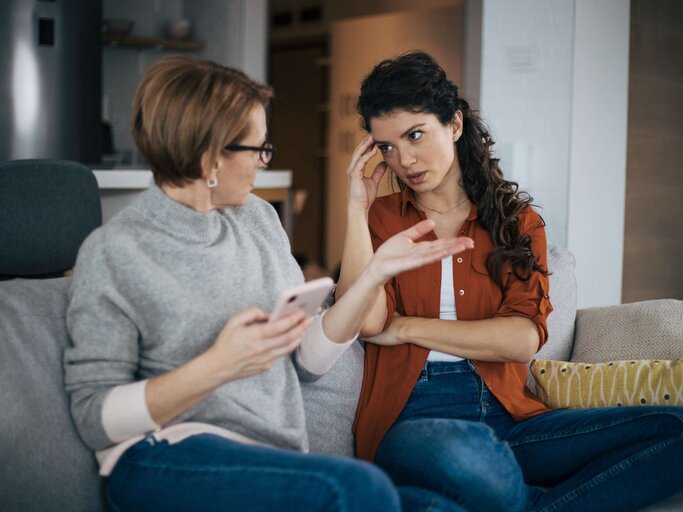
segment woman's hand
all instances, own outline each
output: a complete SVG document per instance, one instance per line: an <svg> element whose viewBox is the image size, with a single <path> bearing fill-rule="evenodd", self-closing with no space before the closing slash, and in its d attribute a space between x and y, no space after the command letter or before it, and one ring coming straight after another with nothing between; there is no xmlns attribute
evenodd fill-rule
<svg viewBox="0 0 683 512"><path fill-rule="evenodd" d="M386 240L376 251L367 268L368 276L378 284L382 284L399 274L440 260L451 255L473 248L475 243L468 237L458 237L439 239L433 241L415 242L434 228L434 221L426 219Z"/></svg>
<svg viewBox="0 0 683 512"><path fill-rule="evenodd" d="M406 318L396 313L395 313L392 321L388 328L379 334L368 338L364 338L364 341L378 345L391 346L399 345L405 343L400 334L401 328L406 319Z"/></svg>
<svg viewBox="0 0 683 512"><path fill-rule="evenodd" d="M264 323L269 316L257 308L250 308L235 315L230 319L219 334L213 346L203 353L175 369L150 379L145 389L145 396L150 416L158 426L163 426L195 404L203 400L217 388L229 381L246 378L269 370L277 359L290 353L300 344L311 319L302 311L298 311L272 322Z"/></svg>
<svg viewBox="0 0 683 512"><path fill-rule="evenodd" d="M265 323L269 316L254 306L233 316L222 329L210 351L222 380L226 382L252 376L269 370L277 359L290 353L302 342L306 329L312 320L304 311L297 311L277 320Z"/></svg>
<svg viewBox="0 0 683 512"><path fill-rule="evenodd" d="M386 162L380 162L375 168L370 178L365 176L365 167L370 159L377 154L377 148L374 144L374 139L369 134L355 149L352 155L351 160L347 169L348 185L348 205L349 209L358 210L365 212L369 209L376 197L379 183L387 168Z"/></svg>

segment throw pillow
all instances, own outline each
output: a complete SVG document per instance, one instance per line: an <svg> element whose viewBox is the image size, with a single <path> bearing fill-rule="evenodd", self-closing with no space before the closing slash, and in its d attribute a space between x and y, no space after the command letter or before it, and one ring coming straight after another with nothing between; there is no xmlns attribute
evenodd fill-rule
<svg viewBox="0 0 683 512"><path fill-rule="evenodd" d="M614 406L657 405L683 405L683 359L670 361L662 360L633 360L598 363L574 363L550 360L536 360L531 363L531 370L535 378L537 395L547 405L552 408L588 408Z"/></svg>

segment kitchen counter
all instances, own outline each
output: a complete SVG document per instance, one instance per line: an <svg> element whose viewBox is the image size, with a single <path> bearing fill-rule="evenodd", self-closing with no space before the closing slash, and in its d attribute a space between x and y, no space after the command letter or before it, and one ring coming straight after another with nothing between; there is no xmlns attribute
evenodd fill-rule
<svg viewBox="0 0 683 512"><path fill-rule="evenodd" d="M146 189L151 182L152 176L151 171L137 167L124 168L120 167L112 168L99 168L95 166L93 168L100 190L121 189L133 190L140 189ZM292 172L288 170L266 170L268 171L258 171L254 185L256 189L290 189L292 181Z"/></svg>
<svg viewBox="0 0 683 512"><path fill-rule="evenodd" d="M103 222L107 222L110 218L131 203L139 193L148 188L152 180L152 172L140 167L113 167L92 166L101 193ZM288 170L263 170L257 172L253 193L275 205L283 225L291 240L293 229L292 203L291 198L292 172Z"/></svg>

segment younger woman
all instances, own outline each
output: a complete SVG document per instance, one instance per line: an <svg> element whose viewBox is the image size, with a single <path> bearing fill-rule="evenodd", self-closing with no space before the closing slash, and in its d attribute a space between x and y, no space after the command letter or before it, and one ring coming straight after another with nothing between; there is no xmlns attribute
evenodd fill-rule
<svg viewBox="0 0 683 512"><path fill-rule="evenodd" d="M546 243L543 221L530 205L532 199L504 177L491 151L494 140L435 60L423 53L412 53L378 64L363 82L357 106L369 135L357 148L349 165L348 228L337 298L344 295L385 240L416 222L430 218L436 225L422 240L434 240L460 235L474 239L474 249L392 278L366 318L360 333L366 338L365 376L354 428L358 455L381 466L398 485L421 487L435 491L450 501L451 509L482 510L638 510L683 489L683 408L651 407L550 411L526 388L527 364L547 339L546 317L553 310L549 300ZM378 182L388 168L396 175L402 191L376 199ZM369 177L364 177L364 166L378 150L384 159ZM528 486L550 487L545 494Z"/></svg>

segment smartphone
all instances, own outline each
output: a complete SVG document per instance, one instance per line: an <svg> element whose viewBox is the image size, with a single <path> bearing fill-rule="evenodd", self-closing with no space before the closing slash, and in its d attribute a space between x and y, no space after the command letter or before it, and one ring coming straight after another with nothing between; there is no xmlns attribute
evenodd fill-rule
<svg viewBox="0 0 683 512"><path fill-rule="evenodd" d="M309 316L315 316L334 287L334 281L328 277L322 277L288 289L283 292L274 309L270 316L269 321L276 320L298 309L303 309Z"/></svg>

